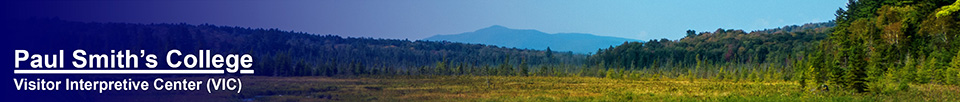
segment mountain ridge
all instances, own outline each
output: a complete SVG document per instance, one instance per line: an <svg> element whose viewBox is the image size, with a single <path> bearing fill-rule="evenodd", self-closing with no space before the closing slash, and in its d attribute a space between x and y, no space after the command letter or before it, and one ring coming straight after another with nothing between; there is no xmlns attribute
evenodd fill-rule
<svg viewBox="0 0 960 102"><path fill-rule="evenodd" d="M447 34L435 35L422 40L439 41L447 41L469 43L487 44L500 46L521 48L543 50L549 48L554 51L564 52L585 53L595 53L597 49L610 47L611 46L616 46L625 42L642 41L634 39L605 36L600 36L587 33L547 33L532 29L514 29L499 25L494 25L487 27L470 32L466 32L457 34Z"/></svg>

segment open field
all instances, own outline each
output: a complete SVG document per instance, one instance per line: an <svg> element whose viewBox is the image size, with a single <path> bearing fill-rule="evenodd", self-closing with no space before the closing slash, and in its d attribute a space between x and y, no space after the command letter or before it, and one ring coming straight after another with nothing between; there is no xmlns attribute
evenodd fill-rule
<svg viewBox="0 0 960 102"><path fill-rule="evenodd" d="M231 96L247 101L642 101L646 100L651 101L960 101L960 89L956 86L926 84L920 85L912 85L908 91L886 94L858 94L841 91L820 92L802 91L796 82L770 82L722 81L703 79L632 80L586 77L514 77L492 76L447 76L425 77L398 77L380 78L370 77L348 78L314 77L256 77L242 77L245 82L244 92Z"/></svg>

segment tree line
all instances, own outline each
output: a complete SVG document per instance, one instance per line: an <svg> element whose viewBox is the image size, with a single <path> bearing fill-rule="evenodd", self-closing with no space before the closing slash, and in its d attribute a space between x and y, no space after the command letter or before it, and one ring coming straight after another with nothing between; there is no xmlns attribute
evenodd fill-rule
<svg viewBox="0 0 960 102"><path fill-rule="evenodd" d="M823 22L821 23L810 23L802 25L793 25L777 28L746 32L742 30L726 29L718 29L712 32L697 32L693 30L686 31L687 36L677 40L662 39L643 42L625 42L618 46L605 49L599 49L597 53L588 58L588 65L596 67L614 74L613 78L693 78L742 81L782 81L795 79L793 72L796 67L806 59L806 54L816 50L812 49L822 40L825 39L835 26L835 22Z"/></svg>
<svg viewBox="0 0 960 102"><path fill-rule="evenodd" d="M867 92L882 93L895 92L908 89L910 84L944 84L957 85L960 74L960 39L959 16L955 13L960 7L960 2L953 0L930 0L910 1L888 0L850 0L845 9L841 8L836 13L836 21L837 25L827 39L816 45L816 52L808 54L808 63L797 73L803 76L798 82L805 86L818 85L829 85L856 92Z"/></svg>
<svg viewBox="0 0 960 102"><path fill-rule="evenodd" d="M525 75L518 72L532 73L540 66L552 66L546 69L557 70L560 66L572 71L575 66L581 66L588 55L570 52L550 51L501 47L492 45L461 43L442 41L432 41L346 37L312 34L301 32L272 29L219 26L209 24L193 25L183 23L175 24L147 24L80 22L60 20L55 18L35 18L31 19L8 21L9 25L18 25L6 28L5 32L11 33L12 42L21 43L10 45L14 48L41 51L55 51L61 49L84 49L90 51L102 51L132 49L137 50L142 49L148 52L164 52L171 49L177 49L183 51L193 51L201 49L208 49L218 53L246 53L254 56L256 75L275 76L346 76L387 74L392 75L448 75L461 74L494 75Z"/></svg>
<svg viewBox="0 0 960 102"><path fill-rule="evenodd" d="M272 29L219 26L212 25L103 23L77 22L54 19L33 19L7 22L15 26L6 31L22 37L35 39L11 39L26 44L15 44L10 46L32 50L81 49L142 49L150 51L165 51L170 49L189 50L207 49L233 53L248 53L257 58L255 66L258 75L271 76L387 76L402 75L425 76L449 75L548 76L582 76L627 79L705 79L743 81L796 81L804 89L816 89L835 86L844 91L882 93L895 92L909 89L911 84L934 84L955 85L960 84L960 22L960 2L947 0L902 1L890 0L850 0L847 7L837 10L835 21L794 25L748 32L742 30L720 29L710 32L685 31L687 36L678 40L658 39L641 42L625 42L620 45L598 50L595 54L580 54L569 52L509 48L490 45L451 42L345 37Z"/></svg>

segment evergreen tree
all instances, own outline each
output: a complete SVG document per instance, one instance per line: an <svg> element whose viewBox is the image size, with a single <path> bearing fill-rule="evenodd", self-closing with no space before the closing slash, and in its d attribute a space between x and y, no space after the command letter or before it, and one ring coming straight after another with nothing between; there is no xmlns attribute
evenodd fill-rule
<svg viewBox="0 0 960 102"><path fill-rule="evenodd" d="M943 76L947 76L946 81L948 84L952 84L957 85L955 84L960 84L959 80L960 82L960 52L958 52L952 59L948 67L949 67L947 71L943 74L946 74Z"/></svg>
<svg viewBox="0 0 960 102"><path fill-rule="evenodd" d="M529 71L527 70L529 70L528 66L526 62L526 60L522 60L521 58L521 62L519 66L519 70L517 74L519 76L528 76Z"/></svg>

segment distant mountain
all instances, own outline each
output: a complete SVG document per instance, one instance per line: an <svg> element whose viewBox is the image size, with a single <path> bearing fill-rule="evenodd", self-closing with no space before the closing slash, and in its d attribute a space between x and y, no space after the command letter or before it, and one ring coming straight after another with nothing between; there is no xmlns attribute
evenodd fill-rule
<svg viewBox="0 0 960 102"><path fill-rule="evenodd" d="M164 53L174 48L193 55L198 50L212 50L212 53L242 53L252 55L255 59L256 75L279 76L320 76L378 74L399 74L414 75L435 74L452 75L451 70L435 69L439 66L456 66L460 74L488 75L492 72L480 72L480 70L495 71L491 68L512 68L523 65L531 67L543 65L563 65L578 66L583 64L588 56L584 54L554 53L547 53L541 50L518 49L478 44L430 41L415 41L395 39L341 37L333 35L320 35L274 29L251 28L210 25L166 24L102 23L65 21L57 19L29 19L7 21L1 24L0 31L5 32L0 36L0 41L16 42L5 46L6 50L25 49L35 52L54 52L65 49L69 53L74 49L85 49L88 54L105 53L110 50L144 50L148 53L154 53L161 57L156 61L165 61ZM509 69L501 69L504 73L493 72L493 74L503 74ZM163 64L156 68L170 68Z"/></svg>
<svg viewBox="0 0 960 102"><path fill-rule="evenodd" d="M438 41L444 41L442 40L457 42L474 43L494 45L509 47L523 48L544 50L548 47L554 51L564 52L571 51L577 53L593 53L602 48L607 48L611 46L616 46L622 44L626 41L639 41L639 40L615 37L603 36L598 36L590 34L580 33L565 33L549 34L535 30L519 29L512 29L497 25L477 30L473 32L467 32L458 34L446 35L437 35L423 39L425 40Z"/></svg>

